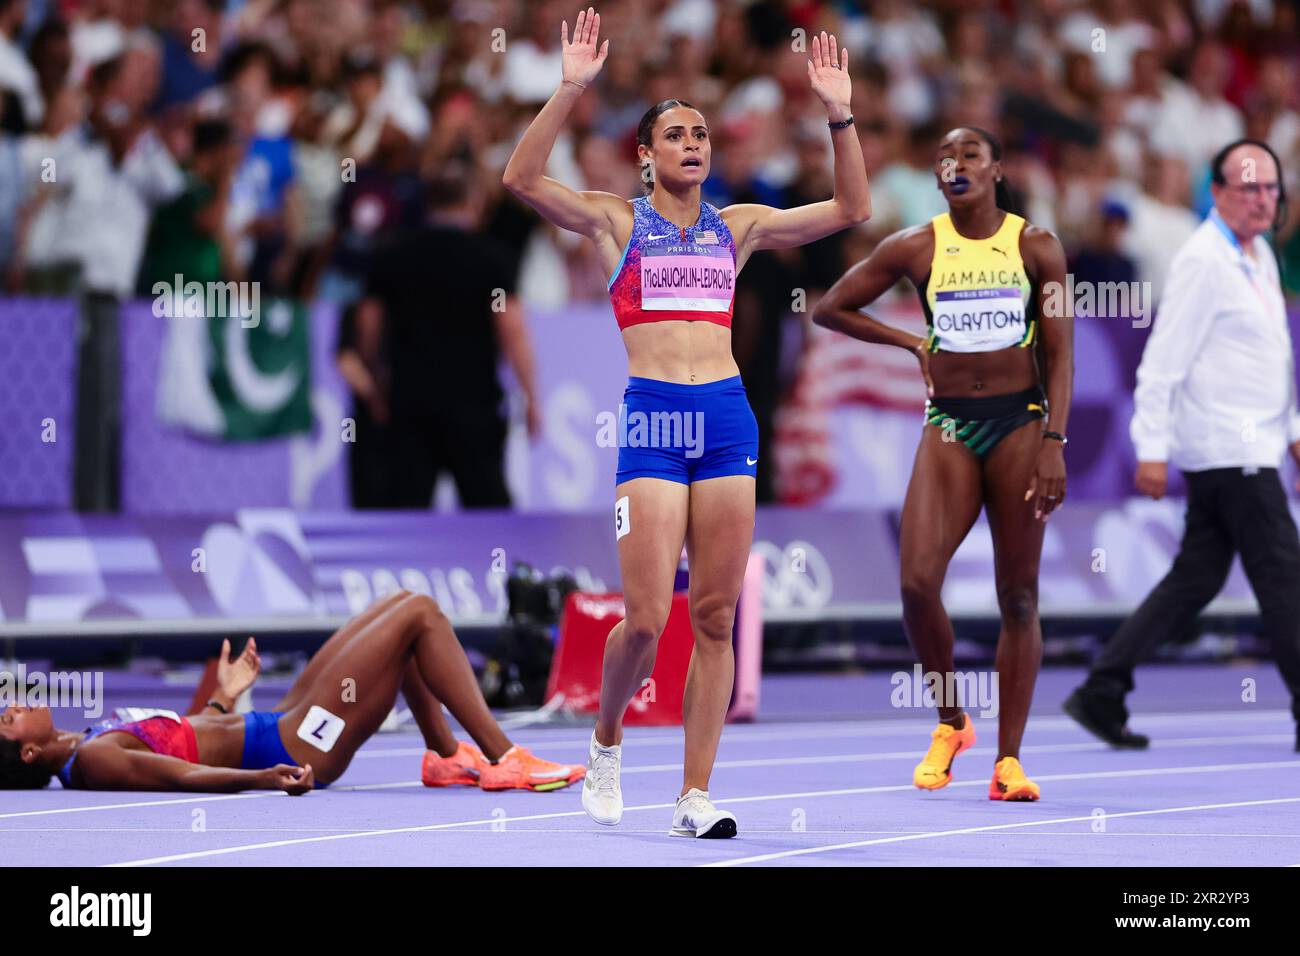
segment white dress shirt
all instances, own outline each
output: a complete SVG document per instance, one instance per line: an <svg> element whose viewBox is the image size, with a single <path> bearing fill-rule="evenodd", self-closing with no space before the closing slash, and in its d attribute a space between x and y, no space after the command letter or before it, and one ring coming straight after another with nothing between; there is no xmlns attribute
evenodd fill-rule
<svg viewBox="0 0 1300 956"><path fill-rule="evenodd" d="M1278 467L1289 445L1300 439L1292 346L1276 261L1264 237L1253 239L1253 259L1244 253L1215 210L1175 255L1137 374L1134 416L1129 430L1140 461L1170 461L1185 472L1228 467Z"/></svg>
<svg viewBox="0 0 1300 956"><path fill-rule="evenodd" d="M133 292L154 207L177 197L185 187L185 175L152 129L140 133L118 166L114 164L106 144L89 137L85 128L75 128L54 141L51 155L56 161L57 179L63 202L59 223L67 231L65 252L82 266L82 281L88 290L126 297Z"/></svg>

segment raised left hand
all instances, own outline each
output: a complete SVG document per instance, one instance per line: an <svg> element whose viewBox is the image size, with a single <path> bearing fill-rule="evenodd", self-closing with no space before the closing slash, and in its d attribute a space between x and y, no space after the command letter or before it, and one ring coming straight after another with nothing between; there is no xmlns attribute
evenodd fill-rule
<svg viewBox="0 0 1300 956"><path fill-rule="evenodd" d="M808 67L808 74L813 91L825 105L834 122L848 117L851 98L851 82L848 70L848 49L838 49L835 37L823 31L819 36L814 36Z"/></svg>
<svg viewBox="0 0 1300 956"><path fill-rule="evenodd" d="M256 647L255 639L250 637L241 655L233 662L229 660L231 645L228 639L224 640L218 662L217 682L220 691L233 702L254 684L260 672L261 664Z"/></svg>
<svg viewBox="0 0 1300 956"><path fill-rule="evenodd" d="M1035 463L1034 473L1025 496L1026 501L1034 500L1034 518L1044 520L1063 503L1065 496L1066 473L1061 442L1051 439L1044 439Z"/></svg>
<svg viewBox="0 0 1300 956"><path fill-rule="evenodd" d="M592 6L584 11L580 11L575 20L573 39L569 39L567 20L562 22L562 79L584 88L592 82L601 70L608 54L609 46L608 38L601 46L599 40L600 18Z"/></svg>

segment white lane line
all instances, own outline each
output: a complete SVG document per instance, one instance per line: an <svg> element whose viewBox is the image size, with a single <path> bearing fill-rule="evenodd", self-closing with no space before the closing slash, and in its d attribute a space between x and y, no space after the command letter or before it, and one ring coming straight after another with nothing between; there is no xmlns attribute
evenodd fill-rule
<svg viewBox="0 0 1300 956"><path fill-rule="evenodd" d="M728 867L869 846L1006 830L1095 820L1094 815L1058 818L939 831L797 849L700 864L704 867ZM1300 803L1300 797L1274 799L1130 811L1106 814L1107 820L1129 817L1296 803Z"/></svg>
<svg viewBox="0 0 1300 956"><path fill-rule="evenodd" d="M804 765L901 760L918 760L918 750L903 751L793 757L759 758L739 760L720 760L715 762L714 769ZM1160 749L1184 748L1226 743L1291 742L1291 734L1270 734L1221 737L1189 738L1166 742ZM1068 744L1032 745L1021 748L1021 754L1057 754L1087 752L1111 752L1109 746L1098 741ZM682 770L683 764L646 765L624 768L622 773L643 773ZM962 756L985 756L996 755L997 747L974 747ZM1300 761L1295 764L1300 769Z"/></svg>
<svg viewBox="0 0 1300 956"><path fill-rule="evenodd" d="M27 827L11 829L6 833L101 833L158 834L173 833L190 834L194 832L190 826L175 827ZM1147 839L1161 838L1286 839L1300 839L1300 833L1248 833L1118 832L1106 831L1107 838L1131 837ZM207 827L205 833L314 833L351 832L353 827L326 826L306 827L275 826L271 827ZM866 830L844 828L840 829L809 829L797 831L802 834L824 834L840 836L918 834L932 832L925 830ZM1062 836L1096 838L1097 834L1089 830L1046 830L1035 832L999 832L998 837L1057 837ZM589 831L570 828L529 827L519 833L552 835L589 836ZM763 829L745 826L744 835L787 835L793 832L789 826L772 829ZM618 834L642 833L663 834L663 827L639 828L619 826ZM490 830L465 828L444 831L455 835L481 835L494 833Z"/></svg>
<svg viewBox="0 0 1300 956"><path fill-rule="evenodd" d="M1094 779L1157 776L1176 774L1213 773L1252 769L1300 769L1300 764L1293 760L1236 764L1221 764L1184 767L1139 769L1035 775L1034 781L1053 781L1057 782ZM714 804L759 802L768 800L814 798L827 796L898 792L915 792L916 788L911 783L819 791L809 791L769 796L727 798L714 800ZM953 781L946 789L961 788L987 788L988 784L982 779Z"/></svg>
<svg viewBox="0 0 1300 956"><path fill-rule="evenodd" d="M515 822L581 816L585 816L585 811L569 811L544 814L536 814L517 817L500 817L440 824L352 832L316 837L290 839L215 849L108 864L103 865L110 868L136 867L233 854L249 851L356 838L435 831L467 826L490 824L500 821ZM625 808L625 812L653 809L668 809L676 806L674 802Z"/></svg>
<svg viewBox="0 0 1300 956"><path fill-rule="evenodd" d="M878 761L916 758L916 751L908 750L895 752L768 758L717 761L714 766L718 769L790 765L807 765ZM142 807L282 796L277 792L266 792L170 799L16 812L0 814L0 820L17 818ZM1273 734L1194 738L1187 738L1166 742L1161 749L1198 746L1205 744L1290 741L1290 735ZM1033 745L1022 748L1022 752L1044 754L1109 750L1107 746L1097 741L1071 744L1047 745ZM331 787L331 792L369 791L412 788L423 785L418 780ZM681 763L624 767L622 773L633 774L678 771L683 768ZM987 755L993 752L992 748L977 747L969 751L969 755Z"/></svg>
<svg viewBox="0 0 1300 956"><path fill-rule="evenodd" d="M829 724L797 723L789 730L775 730L772 725L729 725L724 729L723 740L729 743L766 743L790 740L909 736L920 733L927 737L934 727L934 722L929 720L887 718L885 722L875 721L834 722ZM675 733L640 736L635 732L643 728L626 728L624 744L638 746L683 746L683 736L679 727ZM548 735L561 732L558 728L526 739L521 735L511 739L529 747L587 746L591 736L557 739ZM372 748L370 753L397 754L408 756L423 755L424 748L401 747L392 749ZM762 730L742 730L747 727L762 727ZM363 750L356 757L367 757L367 751Z"/></svg>
<svg viewBox="0 0 1300 956"><path fill-rule="evenodd" d="M758 767L792 765L807 763L842 763L855 761L902 760L917 760L921 753L919 747L908 750L890 750L884 753L844 753L827 756L793 757L754 757L747 760L721 760L714 763L715 770L721 767ZM1159 741L1152 749L1169 750L1191 747L1213 747L1218 744L1275 744L1292 740L1291 734L1241 734L1229 736L1207 737L1180 737L1176 740ZM1021 753L1096 753L1109 752L1109 745L1093 740L1074 744L1033 744L1021 748ZM647 774L665 770L681 770L681 763L644 763L640 766L624 767L624 774ZM986 756L997 751L994 747L976 747L966 751L971 756ZM731 741L723 740L724 748Z"/></svg>
<svg viewBox="0 0 1300 956"><path fill-rule="evenodd" d="M500 822L526 822L539 820L582 817L586 812L579 810L510 817L493 817L449 823L361 831L316 837L299 838L213 849L107 864L108 867L134 867L228 855L242 852L348 839L437 831L469 826L491 825ZM1049 775L1038 776L1037 780L1054 781L1219 772L1297 767L1295 760L1251 763ZM911 784L904 784L749 796L716 800L715 804L732 804L907 791L915 790ZM624 813L674 808L676 801L626 807ZM981 780L953 782L950 787L983 787L987 785ZM1280 801L1300 801L1299 797ZM1095 818L1090 815L1079 819L1090 820Z"/></svg>
<svg viewBox="0 0 1300 956"><path fill-rule="evenodd" d="M796 722L791 730L774 730L772 724L735 724L725 727L723 743L769 742L786 740L910 736L919 732L927 736L936 724L929 718L890 718L876 719L866 717L856 721L835 721L824 723ZM1221 724L1227 722L1290 722L1291 714L1283 710L1139 714L1131 718L1146 726L1171 726L1181 728L1199 721ZM569 728L531 728L527 740L522 735L515 741L531 747L587 746L591 735L551 739L549 735ZM625 742L628 746L683 745L681 729L672 734L637 735L638 728L627 728ZM1085 733L1072 719L1064 716L1030 716L1028 731L1072 730ZM354 759L395 756L422 756L424 747L364 748ZM995 718L982 718L975 712L976 726L992 730L996 724Z"/></svg>
<svg viewBox="0 0 1300 956"><path fill-rule="evenodd" d="M917 750L794 757L759 758L740 760L722 760L715 762L714 769L737 769L769 766L810 765L917 759ZM0 820L144 807L177 805L241 799L253 799L284 796L278 792L256 792L228 795L216 795L0 813ZM1175 739L1164 742L1158 749L1174 749L1228 743L1260 743L1290 741L1288 733ZM1083 752L1107 752L1111 748L1099 742L1032 745L1022 748L1022 753L1045 754ZM407 789L421 787L421 781L384 782L330 787L329 793ZM622 774L637 774L681 771L681 762L623 767ZM989 755L995 751L990 747L975 747L967 753L972 756ZM1040 779L1069 779L1060 777L1043 777ZM912 789L904 784L900 789Z"/></svg>
<svg viewBox="0 0 1300 956"><path fill-rule="evenodd" d="M263 793L243 793L230 795L213 795L201 797L152 800L110 804L68 807L4 813L0 815L0 819L11 819L41 816L49 816L87 812L185 804L231 800L264 798L281 794Z"/></svg>
<svg viewBox="0 0 1300 956"><path fill-rule="evenodd" d="M220 801L276 798L287 796L279 791L264 792L249 792L226 795L209 795L193 797L162 799L100 805L93 805L13 812L0 814L0 820L54 815L160 806L183 805ZM328 792L333 793L357 791L370 791L423 786L419 781L400 781L402 782L362 784L329 787Z"/></svg>

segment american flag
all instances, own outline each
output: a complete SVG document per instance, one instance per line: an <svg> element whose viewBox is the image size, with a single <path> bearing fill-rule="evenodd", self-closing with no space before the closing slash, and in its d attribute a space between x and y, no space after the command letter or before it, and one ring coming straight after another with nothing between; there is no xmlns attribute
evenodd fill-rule
<svg viewBox="0 0 1300 956"><path fill-rule="evenodd" d="M699 244L718 244L718 238L715 231L711 230L701 230L694 233L695 241Z"/></svg>
<svg viewBox="0 0 1300 956"><path fill-rule="evenodd" d="M778 495L784 504L810 505L829 494L842 477L830 433L831 410L842 405L862 405L872 408L921 412L925 405L925 392L916 357L899 349L869 345L817 326L810 330L800 371L789 397L775 418L776 479ZM872 305L867 311L882 322L924 335L924 317L914 295L889 297Z"/></svg>

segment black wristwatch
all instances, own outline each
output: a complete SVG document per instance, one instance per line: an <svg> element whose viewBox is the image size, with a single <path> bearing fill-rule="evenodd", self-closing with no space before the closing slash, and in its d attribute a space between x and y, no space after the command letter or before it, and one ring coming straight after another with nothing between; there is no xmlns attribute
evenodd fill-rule
<svg viewBox="0 0 1300 956"><path fill-rule="evenodd" d="M217 710L223 714L228 714L229 712L226 707L221 704L214 699L207 701L207 706Z"/></svg>
<svg viewBox="0 0 1300 956"><path fill-rule="evenodd" d="M1059 441L1063 445L1068 444L1068 440L1067 437L1057 432L1048 430L1043 432L1043 437Z"/></svg>
<svg viewBox="0 0 1300 956"><path fill-rule="evenodd" d="M842 129L854 124L854 117L851 115L843 120L838 122L828 121L828 125L830 129L835 130Z"/></svg>

